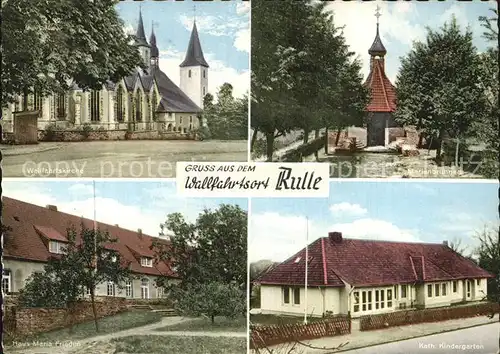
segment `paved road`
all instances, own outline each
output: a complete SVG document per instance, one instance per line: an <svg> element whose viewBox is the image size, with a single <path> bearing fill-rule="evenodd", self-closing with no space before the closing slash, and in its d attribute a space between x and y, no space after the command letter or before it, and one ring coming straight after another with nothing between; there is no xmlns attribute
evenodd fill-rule
<svg viewBox="0 0 500 354"><path fill-rule="evenodd" d="M118 178L122 177L145 178L168 178L175 177L175 163L179 161L247 161L247 156L248 145L246 140L234 141L179 141L97 141L66 143L43 143L33 146L0 146L4 159L2 163L4 177L109 177Z"/></svg>
<svg viewBox="0 0 500 354"><path fill-rule="evenodd" d="M444 354L464 353L483 354L497 354L499 345L499 333L500 325L497 323L480 326L439 334L412 339L354 350L350 350L345 352L351 354L371 354L375 353L394 354L411 354L415 353Z"/></svg>

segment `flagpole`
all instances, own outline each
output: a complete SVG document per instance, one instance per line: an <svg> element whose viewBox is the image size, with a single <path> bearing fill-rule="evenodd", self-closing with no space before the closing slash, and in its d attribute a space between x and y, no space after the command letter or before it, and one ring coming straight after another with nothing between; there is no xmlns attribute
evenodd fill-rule
<svg viewBox="0 0 500 354"><path fill-rule="evenodd" d="M96 211L96 199L95 184L95 180L93 180L93 206L94 216L93 220L94 240L94 255L95 269L97 272L97 242L96 237L97 239L96 231L97 233Z"/></svg>
<svg viewBox="0 0 500 354"><path fill-rule="evenodd" d="M304 324L307 324L307 310L308 304L307 300L308 288L308 241L308 217L306 217L306 237L305 258L305 297L304 320Z"/></svg>

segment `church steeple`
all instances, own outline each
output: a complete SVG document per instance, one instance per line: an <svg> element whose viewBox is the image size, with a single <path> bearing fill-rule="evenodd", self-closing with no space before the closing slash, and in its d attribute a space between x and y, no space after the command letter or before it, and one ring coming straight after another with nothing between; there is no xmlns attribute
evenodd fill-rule
<svg viewBox="0 0 500 354"><path fill-rule="evenodd" d="M137 29L136 34L136 39L137 43L140 47L142 45L146 46L150 46L149 45L146 38L144 27L142 14L142 10L140 8L139 15L139 20Z"/></svg>
<svg viewBox="0 0 500 354"><path fill-rule="evenodd" d="M159 50L157 46L155 33L154 32L154 23L152 23L152 29L150 38L151 54L151 65L157 67L159 66Z"/></svg>
<svg viewBox="0 0 500 354"><path fill-rule="evenodd" d="M379 30L379 17L381 16L380 12L380 8L378 5L376 11L375 15L377 18L377 20L376 35L373 43L368 51L369 55L373 57L383 57L386 55L387 51L382 42L380 37Z"/></svg>
<svg viewBox="0 0 500 354"><path fill-rule="evenodd" d="M208 68L209 66L206 61L204 57L203 53L199 39L197 27L195 20L193 26L193 27L185 59L180 65L181 68L185 67L196 66L202 66Z"/></svg>

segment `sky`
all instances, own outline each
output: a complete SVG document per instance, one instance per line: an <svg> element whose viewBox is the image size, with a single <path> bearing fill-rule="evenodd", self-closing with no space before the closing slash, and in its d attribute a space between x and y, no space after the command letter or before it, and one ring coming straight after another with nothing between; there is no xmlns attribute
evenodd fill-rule
<svg viewBox="0 0 500 354"><path fill-rule="evenodd" d="M344 238L372 239L394 241L441 243L446 240L450 242L460 240L461 244L471 250L477 245L475 235L486 227L498 226L498 184L485 182L478 183L456 182L387 182L378 180L370 182L364 181L330 181L330 198L285 199L253 198L250 205L249 243L249 254L250 262L261 260L283 261L305 247L306 236L310 243L320 237L326 237L330 231L341 231Z"/></svg>
<svg viewBox="0 0 500 354"><path fill-rule="evenodd" d="M235 97L241 97L249 90L249 59L250 37L249 21L250 9L248 2L235 1L225 2L161 1L122 1L117 6L118 12L125 24L126 32L136 33L141 5L144 25L148 41L151 33L153 23L160 55L160 68L179 86L179 65L184 59L193 25L195 15L201 45L205 58L209 65L209 84L208 91L214 95L223 83L228 82L233 85Z"/></svg>
<svg viewBox="0 0 500 354"><path fill-rule="evenodd" d="M100 180L95 182L95 190L96 220L112 225L118 224L122 228L132 230L142 229L144 234L152 236L158 236L160 229L160 224L165 222L169 213L179 212L188 220L194 222L199 214L206 208L214 210L221 204L236 204L246 211L248 204L247 199L200 198L185 198L177 196L175 182L154 182L145 180L127 181L106 181ZM94 203L93 182L89 180L79 181L70 180L36 181L27 178L22 181L4 180L2 182L3 195L40 206L56 205L59 211L91 219L94 217Z"/></svg>
<svg viewBox="0 0 500 354"><path fill-rule="evenodd" d="M446 1L440 2L433 0L424 2L416 1L374 1L366 2L354 1L350 2L338 1L332 1L326 8L334 11L334 22L338 27L345 26L344 33L351 50L356 53L363 62L363 73L366 77L369 72L369 58L368 50L373 42L376 32L376 20L375 13L377 5L380 6L380 35L387 52L385 59L386 74L393 84L395 83L396 75L400 66L400 57L405 56L411 49L413 41L424 41L427 32L426 27L437 30L455 14L458 24L465 30L469 25L474 35L474 44L480 52L486 49L488 44L480 35L484 32L477 17L482 16L491 17L492 13L488 10L496 5L493 1L472 1L468 2Z"/></svg>

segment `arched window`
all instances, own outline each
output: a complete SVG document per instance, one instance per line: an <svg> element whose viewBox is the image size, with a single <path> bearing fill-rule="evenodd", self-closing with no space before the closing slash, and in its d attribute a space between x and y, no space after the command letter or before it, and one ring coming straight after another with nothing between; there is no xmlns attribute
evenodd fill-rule
<svg viewBox="0 0 500 354"><path fill-rule="evenodd" d="M116 92L116 97L115 101L116 107L116 119L119 123L124 121L124 106L123 87L119 85Z"/></svg>
<svg viewBox="0 0 500 354"><path fill-rule="evenodd" d="M146 299L150 298L149 297L149 279L145 278L144 277L141 281L141 298Z"/></svg>
<svg viewBox="0 0 500 354"><path fill-rule="evenodd" d="M107 296L115 296L115 284L112 282L108 282L107 285Z"/></svg>
<svg viewBox="0 0 500 354"><path fill-rule="evenodd" d="M55 108L56 118L58 119L62 119L66 117L66 96L63 92L62 94L57 94L55 97Z"/></svg>
<svg viewBox="0 0 500 354"><path fill-rule="evenodd" d="M155 90L153 90L152 97L152 105L151 103L152 117L153 121L156 121L157 119L157 115L158 99L157 95Z"/></svg>
<svg viewBox="0 0 500 354"><path fill-rule="evenodd" d="M90 93L89 108L90 115L90 119L92 122L96 122L100 121L100 91L95 90Z"/></svg>
<svg viewBox="0 0 500 354"><path fill-rule="evenodd" d="M191 70L188 70L188 77L191 78L192 72L191 74Z"/></svg>
<svg viewBox="0 0 500 354"><path fill-rule="evenodd" d="M142 96L142 92L140 90L137 92L136 107L136 121L140 122L141 120L142 122L142 100L143 100Z"/></svg>
<svg viewBox="0 0 500 354"><path fill-rule="evenodd" d="M168 124L167 131L172 131L172 124Z"/></svg>
<svg viewBox="0 0 500 354"><path fill-rule="evenodd" d="M206 72L207 71L203 70L203 78L206 78Z"/></svg>
<svg viewBox="0 0 500 354"><path fill-rule="evenodd" d="M127 281L126 284L125 289L126 287L126 297L133 297L133 294L132 281Z"/></svg>

